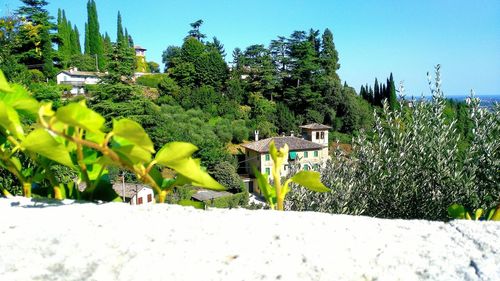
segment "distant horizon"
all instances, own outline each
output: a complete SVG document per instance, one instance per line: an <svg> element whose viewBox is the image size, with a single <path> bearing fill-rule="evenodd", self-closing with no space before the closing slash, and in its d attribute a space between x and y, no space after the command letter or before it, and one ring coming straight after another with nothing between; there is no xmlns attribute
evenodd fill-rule
<svg viewBox="0 0 500 281"><path fill-rule="evenodd" d="M479 95L496 95L500 90L500 1L491 0L465 1L435 1L427 0L415 2L373 1L307 1L297 0L292 2L283 0L269 1L255 0L250 6L248 2L223 0L216 3L192 0L173 2L151 0L139 2L124 0L96 0L101 33L108 32L113 41L116 36L116 15L121 12L123 23L133 37L135 43L148 49L146 56L148 60L156 62L163 66L161 59L162 52L170 45L180 46L190 28L189 24L199 19L205 20L200 30L210 40L215 35L225 46L227 63L232 61L231 52L237 47L244 49L253 44L263 44L267 47L272 39L276 39L278 35L288 36L295 30L318 29L321 33L327 28L332 30L341 65L338 73L340 78L359 92L361 85L373 85L375 78L383 82L392 72L397 85L403 80L407 95L420 96L429 94L426 72L433 73L434 65L441 64L442 90L451 95L467 95L472 88ZM58 8L64 9L69 20L79 28L83 45L84 24L87 16L86 9L87 0L48 0L47 10L56 18ZM16 10L22 3L18 0L0 0L0 16Z"/></svg>

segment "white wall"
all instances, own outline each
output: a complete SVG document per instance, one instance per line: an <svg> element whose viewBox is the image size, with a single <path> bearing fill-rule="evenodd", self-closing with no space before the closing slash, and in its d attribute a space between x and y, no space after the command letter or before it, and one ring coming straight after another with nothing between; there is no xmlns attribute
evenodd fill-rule
<svg viewBox="0 0 500 281"><path fill-rule="evenodd" d="M133 196L130 202L131 205L137 205L140 197L141 199L142 197L142 204L151 204L155 203L154 193L152 189L148 188L143 188L134 196ZM148 195L151 195L151 202L148 202Z"/></svg>

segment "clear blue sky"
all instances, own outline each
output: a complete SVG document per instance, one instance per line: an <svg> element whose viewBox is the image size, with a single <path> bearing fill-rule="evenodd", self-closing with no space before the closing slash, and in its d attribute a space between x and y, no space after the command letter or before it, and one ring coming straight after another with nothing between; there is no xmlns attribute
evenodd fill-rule
<svg viewBox="0 0 500 281"><path fill-rule="evenodd" d="M377 1L371 0L341 1L256 0L250 1L228 0L211 1L179 0L96 0L102 33L107 31L114 40L116 33L116 14L121 11L124 26L128 28L136 43L148 49L147 59L161 63L161 53L168 45L181 45L191 23L202 18L205 23L200 30L210 38L216 35L225 46L228 61L232 61L231 52L236 47L244 48L253 44L267 44L279 35L289 35L295 30L307 30L311 27L322 31L328 27L333 31L335 44L340 56L340 78L359 90L360 84L373 83L374 78L385 79L392 71L397 82L403 81L408 95L428 94L426 71L432 71L435 64L442 64L442 77L445 94L467 94L471 88L478 94L500 94L500 0L463 0ZM86 17L86 0L49 0L49 12L56 17L58 8L65 9L69 20L76 23L82 34ZM4 15L8 9L15 10L20 4L20 0L0 0L0 14Z"/></svg>

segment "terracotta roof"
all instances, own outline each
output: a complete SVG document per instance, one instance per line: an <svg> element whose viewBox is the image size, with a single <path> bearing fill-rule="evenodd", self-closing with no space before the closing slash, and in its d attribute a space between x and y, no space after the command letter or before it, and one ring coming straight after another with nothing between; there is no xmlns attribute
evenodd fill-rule
<svg viewBox="0 0 500 281"><path fill-rule="evenodd" d="M230 196L233 194L225 191L223 191L217 192L219 191L205 190L203 189L199 191L191 197L199 201L205 201L213 199L223 197Z"/></svg>
<svg viewBox="0 0 500 281"><path fill-rule="evenodd" d="M313 124L309 124L301 126L300 127L300 128L316 130L320 130L331 129L332 127L325 125L317 123L311 123Z"/></svg>
<svg viewBox="0 0 500 281"><path fill-rule="evenodd" d="M148 50L138 45L137 45L133 47L135 48L133 49L138 50Z"/></svg>
<svg viewBox="0 0 500 281"><path fill-rule="evenodd" d="M240 145L248 149L253 150L262 153L269 152L269 146L270 142L274 140L275 144L278 149L282 147L286 144L288 145L290 151L301 150L311 150L322 149L326 146L296 137L288 136L281 137L274 137L261 140L250 143Z"/></svg>
<svg viewBox="0 0 500 281"><path fill-rule="evenodd" d="M150 187L142 184L130 183L125 183L125 192L124 194L123 191L123 187L121 182L117 182L113 184L113 188L117 194L121 197L125 194L126 199L127 198L131 198L141 190L144 188L149 188L150 190Z"/></svg>

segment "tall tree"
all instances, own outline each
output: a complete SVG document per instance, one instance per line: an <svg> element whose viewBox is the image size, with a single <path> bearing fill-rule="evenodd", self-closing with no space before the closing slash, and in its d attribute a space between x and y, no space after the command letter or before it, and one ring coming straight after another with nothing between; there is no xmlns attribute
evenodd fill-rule
<svg viewBox="0 0 500 281"><path fill-rule="evenodd" d="M324 32L322 36L322 47L320 57L321 64L327 76L331 77L336 80L341 81L336 72L340 67L338 53L335 47L333 36L332 32L327 28Z"/></svg>
<svg viewBox="0 0 500 281"><path fill-rule="evenodd" d="M98 70L104 70L105 66L105 62L102 37L99 30L99 24L96 4L94 0L89 0L87 4L87 8L88 22L87 20L88 28L88 34L89 54L96 57L97 60Z"/></svg>
<svg viewBox="0 0 500 281"><path fill-rule="evenodd" d="M71 50L71 54L73 55L77 54L81 54L80 35L78 29L76 25L74 25L74 27L72 30L70 37L71 45L72 45Z"/></svg>
<svg viewBox="0 0 500 281"><path fill-rule="evenodd" d="M377 78L375 78L374 89L374 100L373 104L377 106L380 106L382 102L382 97L380 89L380 86Z"/></svg>
<svg viewBox="0 0 500 281"><path fill-rule="evenodd" d="M225 48L224 50L224 46L214 35L213 40L213 42L210 42L206 45L210 48L212 48L215 50L224 58L226 55Z"/></svg>
<svg viewBox="0 0 500 281"><path fill-rule="evenodd" d="M391 72L389 80L389 96L388 100L390 108L394 110L398 105L396 93L395 85L392 72Z"/></svg>
<svg viewBox="0 0 500 281"><path fill-rule="evenodd" d="M120 42L124 41L125 37L124 35L124 31L122 25L122 18L120 12L121 11L118 11L117 22L117 37L116 41L119 42Z"/></svg>
<svg viewBox="0 0 500 281"><path fill-rule="evenodd" d="M203 20L201 19L200 19L196 21L190 24L190 25L192 29L188 32L188 36L186 37L193 37L197 39L198 41L202 42L205 37L206 39L206 35L201 33L200 30L201 25L203 24Z"/></svg>
<svg viewBox="0 0 500 281"><path fill-rule="evenodd" d="M53 78L55 71L53 63L54 55L54 51L52 46L52 42L54 38L53 34L51 34L51 30L55 28L54 24L51 22L52 18L44 7L49 3L43 0L22 0L23 4L17 11L17 15L26 20L20 29L20 39L21 41L16 52L20 54L20 61L27 66L41 69L47 78Z"/></svg>
<svg viewBox="0 0 500 281"><path fill-rule="evenodd" d="M84 41L84 53L88 55L90 55L90 49L89 38L89 34L88 23L85 23L85 27L84 36L85 34Z"/></svg>

